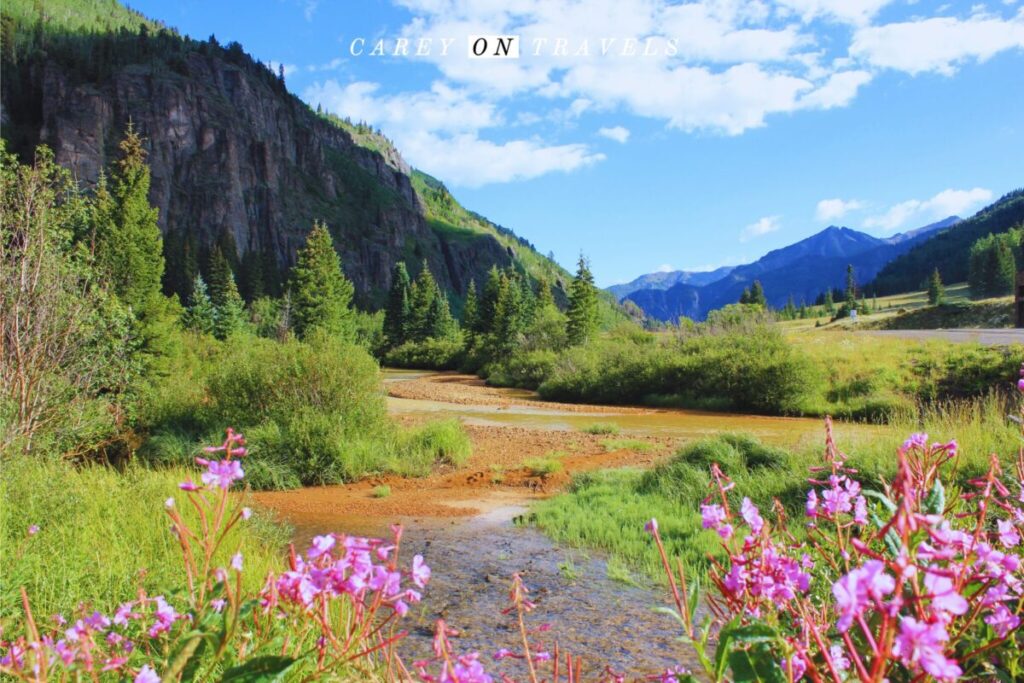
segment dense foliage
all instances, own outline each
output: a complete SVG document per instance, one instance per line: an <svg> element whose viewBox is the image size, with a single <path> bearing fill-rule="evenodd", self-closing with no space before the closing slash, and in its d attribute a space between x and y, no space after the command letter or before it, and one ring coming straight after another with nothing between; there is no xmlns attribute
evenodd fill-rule
<svg viewBox="0 0 1024 683"><path fill-rule="evenodd" d="M922 289L934 269L938 268L947 282L953 283L968 280L969 264L965 256L977 240L989 234L1003 233L1024 222L1024 189L1010 192L985 209L917 246L885 266L870 286L879 296Z"/></svg>
<svg viewBox="0 0 1024 683"><path fill-rule="evenodd" d="M986 235L970 247L968 281L972 298L978 299L1003 296L1013 293L1018 270L1024 267L1021 248L1021 241L1024 236L1024 228L1017 227L1004 233Z"/></svg>

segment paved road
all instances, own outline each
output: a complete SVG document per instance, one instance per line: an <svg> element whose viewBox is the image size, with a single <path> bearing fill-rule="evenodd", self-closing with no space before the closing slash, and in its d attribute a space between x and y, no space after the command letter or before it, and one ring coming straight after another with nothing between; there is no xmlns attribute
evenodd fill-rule
<svg viewBox="0 0 1024 683"><path fill-rule="evenodd" d="M882 331L872 330L861 331L865 334L913 339L944 339L956 342L976 342L987 345L995 345L1024 344L1024 329L940 329L936 330L886 330Z"/></svg>

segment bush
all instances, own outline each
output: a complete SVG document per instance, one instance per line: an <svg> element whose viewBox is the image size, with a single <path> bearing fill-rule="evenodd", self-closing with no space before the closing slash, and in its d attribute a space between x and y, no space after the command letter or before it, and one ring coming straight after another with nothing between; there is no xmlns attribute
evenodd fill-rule
<svg viewBox="0 0 1024 683"><path fill-rule="evenodd" d="M435 465L440 464L459 466L465 464L471 453L471 444L469 439L458 420L451 419L442 421L432 422L406 432L402 435L397 451L399 460L394 464L395 470L405 474L422 475L428 474Z"/></svg>
<svg viewBox="0 0 1024 683"><path fill-rule="evenodd" d="M613 423L594 423L582 428L583 432L594 435L615 435L619 433L619 427Z"/></svg>
<svg viewBox="0 0 1024 683"><path fill-rule="evenodd" d="M453 338L429 338L422 341L409 341L387 352L384 357L384 364L390 367L443 370L458 368L462 360L462 338Z"/></svg>
<svg viewBox="0 0 1024 683"><path fill-rule="evenodd" d="M507 360L490 364L487 368L487 383L494 386L510 386L536 390L551 372L558 359L558 354L552 350L543 349L521 353L517 352L512 354Z"/></svg>

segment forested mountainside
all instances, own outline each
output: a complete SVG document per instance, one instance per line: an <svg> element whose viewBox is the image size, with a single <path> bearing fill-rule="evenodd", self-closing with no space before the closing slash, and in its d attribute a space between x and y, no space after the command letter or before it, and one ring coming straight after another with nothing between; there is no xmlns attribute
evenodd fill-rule
<svg viewBox="0 0 1024 683"><path fill-rule="evenodd" d="M884 295L920 289L934 270L938 269L944 282L961 282L968 279L969 263L967 256L972 246L977 240L990 234L1000 234L1024 223L1024 189L1018 189L1007 194L969 218L917 245L905 254L891 262L879 272L872 286L880 295Z"/></svg>
<svg viewBox="0 0 1024 683"><path fill-rule="evenodd" d="M953 216L915 230L885 238L881 238L844 227L831 226L809 237L787 246L770 252L754 262L732 268L722 277L701 287L683 281L667 289L655 288L640 289L627 295L626 299L635 302L648 316L672 322L682 316L703 320L709 312L738 301L743 292L756 281L761 282L769 307L780 309L791 300L795 305L810 304L826 290L843 286L848 266L853 266L858 284L867 283L888 263L938 232L960 221L958 217Z"/></svg>
<svg viewBox="0 0 1024 683"><path fill-rule="evenodd" d="M81 182L91 186L113 156L129 122L145 137L152 177L150 201L159 208L159 225L164 236L167 292L183 293L217 246L233 266L246 297L279 293L283 276L316 219L327 223L361 307L379 307L389 286L393 264L404 259L414 274L424 259L457 308L471 281L481 285L489 268L510 266L553 285L555 297L563 302L569 275L514 234L463 208L439 181L413 170L389 141L371 128L317 113L288 91L283 78L246 53L237 42L221 46L215 37L196 41L150 20L112 0L7 0L2 6L2 89L0 93L0 122L7 145L26 160L40 142L53 148L58 162L70 168Z"/></svg>

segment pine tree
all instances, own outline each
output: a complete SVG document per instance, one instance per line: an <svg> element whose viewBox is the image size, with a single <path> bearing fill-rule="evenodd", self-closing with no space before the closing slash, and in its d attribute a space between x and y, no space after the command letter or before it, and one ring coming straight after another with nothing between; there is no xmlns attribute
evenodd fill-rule
<svg viewBox="0 0 1024 683"><path fill-rule="evenodd" d="M577 271L574 279L570 287L567 330L568 341L570 345L578 345L586 343L597 331L599 322L598 295L587 259L581 254L579 258Z"/></svg>
<svg viewBox="0 0 1024 683"><path fill-rule="evenodd" d="M542 276L537 283L536 307L539 312L549 307L556 307L556 303L552 291L550 283L547 278Z"/></svg>
<svg viewBox="0 0 1024 683"><path fill-rule="evenodd" d="M119 145L120 157L116 163L109 193L103 181L97 191L94 219L96 223L95 253L99 264L107 275L115 293L139 314L161 290L164 265L162 237L157 224L158 210L149 204L150 172L145 160L146 154L140 137L129 123L125 137Z"/></svg>
<svg viewBox="0 0 1024 683"><path fill-rule="evenodd" d="M502 287L505 276L496 266L492 266L488 273L480 300L479 311L477 318L477 327L473 330L484 335L492 330L499 293Z"/></svg>
<svg viewBox="0 0 1024 683"><path fill-rule="evenodd" d="M1016 265L1014 254L1008 240L1000 237L991 251L990 259L992 274L992 287L988 296L1004 296L1013 292L1015 283Z"/></svg>
<svg viewBox="0 0 1024 683"><path fill-rule="evenodd" d="M738 303L743 304L747 304L751 303L751 291L749 287L743 289L743 291L739 299Z"/></svg>
<svg viewBox="0 0 1024 683"><path fill-rule="evenodd" d="M478 324L479 306L475 281L471 280L469 285L464 304L462 314L462 327L470 333L474 332Z"/></svg>
<svg viewBox="0 0 1024 683"><path fill-rule="evenodd" d="M254 249L249 249L242 257L240 269L240 286L242 295L245 300L251 302L262 297L266 294L263 273L263 259L261 254Z"/></svg>
<svg viewBox="0 0 1024 683"><path fill-rule="evenodd" d="M929 281L928 292L928 298L929 304L934 306L939 305L943 302L945 295L945 289L938 268L935 268Z"/></svg>
<svg viewBox="0 0 1024 683"><path fill-rule="evenodd" d="M354 335L354 313L350 306L354 291L353 285L344 275L339 258L330 235L324 223L315 223L307 238L305 247L298 252L296 266L292 269L290 287L292 324L299 338L306 338L316 329L321 329L329 334L351 339Z"/></svg>
<svg viewBox="0 0 1024 683"><path fill-rule="evenodd" d="M824 310L829 314L833 314L835 311L835 306L832 288L830 286L825 294L823 302Z"/></svg>
<svg viewBox="0 0 1024 683"><path fill-rule="evenodd" d="M763 288L759 280L755 280L750 290L748 303L767 307L767 302Z"/></svg>
<svg viewBox="0 0 1024 683"><path fill-rule="evenodd" d="M856 300L857 290L855 272L852 264L848 264L846 271L845 294L845 300L850 308L856 307Z"/></svg>
<svg viewBox="0 0 1024 683"><path fill-rule="evenodd" d="M240 331L245 326L245 312L244 303L237 288L234 278L229 271L228 278L223 297L223 302L215 307L215 314L216 324L213 332L217 338L222 340L226 339Z"/></svg>
<svg viewBox="0 0 1024 683"><path fill-rule="evenodd" d="M405 329L409 321L410 307L410 281L407 269L404 262L399 262L394 265L392 276L392 283L390 288L383 326L383 330L389 348L397 347L405 341Z"/></svg>
<svg viewBox="0 0 1024 683"><path fill-rule="evenodd" d="M215 306L221 306L227 301L229 287L233 280L233 272L219 245L215 245L212 250L208 259L207 274L208 289L210 297Z"/></svg>
<svg viewBox="0 0 1024 683"><path fill-rule="evenodd" d="M208 294L206 283L200 275L195 275L187 305L183 318L183 323L186 328L205 334L213 334L216 321L215 308Z"/></svg>

